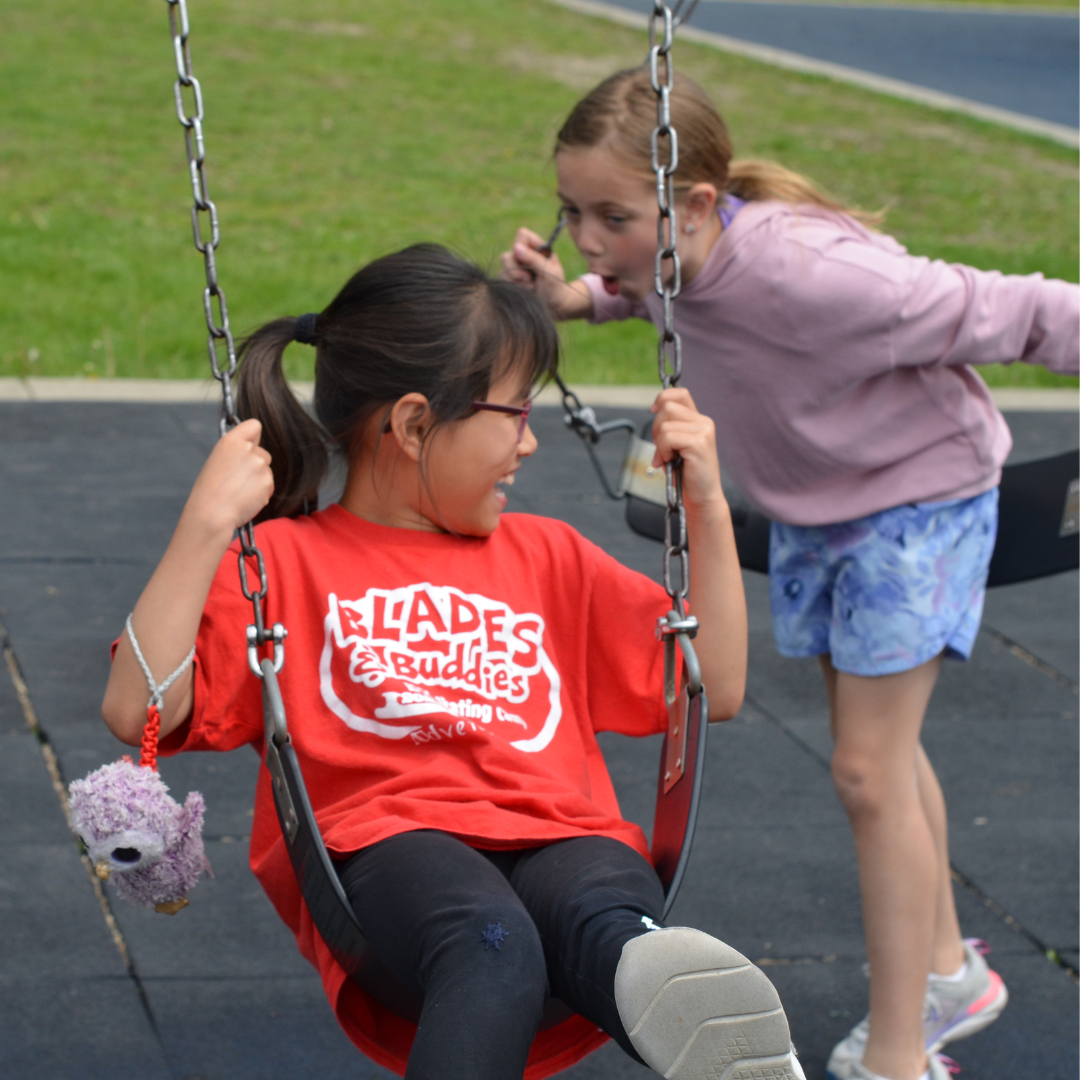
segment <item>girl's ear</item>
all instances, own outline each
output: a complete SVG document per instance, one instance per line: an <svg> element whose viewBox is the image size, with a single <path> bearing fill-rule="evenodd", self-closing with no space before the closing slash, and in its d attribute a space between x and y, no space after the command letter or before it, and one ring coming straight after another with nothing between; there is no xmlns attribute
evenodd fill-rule
<svg viewBox="0 0 1080 1080"><path fill-rule="evenodd" d="M684 207L682 215L683 220L701 227L715 211L719 195L717 187L711 183L705 182L700 182L694 184L686 193L683 203Z"/></svg>
<svg viewBox="0 0 1080 1080"><path fill-rule="evenodd" d="M389 432L396 441L402 452L411 459L418 462L422 453L423 443L433 418L428 400L424 395L417 393L410 393L405 395L394 404L388 419Z"/></svg>

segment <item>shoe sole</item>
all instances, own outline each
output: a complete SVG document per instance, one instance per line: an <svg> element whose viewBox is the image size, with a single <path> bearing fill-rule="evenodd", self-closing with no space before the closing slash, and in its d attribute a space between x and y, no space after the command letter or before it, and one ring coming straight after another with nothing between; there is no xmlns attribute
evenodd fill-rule
<svg viewBox="0 0 1080 1080"><path fill-rule="evenodd" d="M792 1062L788 1024L777 993L768 978L744 956L710 935L690 928L676 927L651 932L629 942L616 974L615 996L626 1033L646 1064L668 1080L800 1080Z"/></svg>
<svg viewBox="0 0 1080 1080"><path fill-rule="evenodd" d="M947 1044L967 1038L983 1030L996 1020L1007 1005L1009 998L1007 989L999 975L990 969L991 986L986 995L971 1006L972 1012L960 1019L938 1035L936 1040L926 1048L929 1053L937 1053Z"/></svg>

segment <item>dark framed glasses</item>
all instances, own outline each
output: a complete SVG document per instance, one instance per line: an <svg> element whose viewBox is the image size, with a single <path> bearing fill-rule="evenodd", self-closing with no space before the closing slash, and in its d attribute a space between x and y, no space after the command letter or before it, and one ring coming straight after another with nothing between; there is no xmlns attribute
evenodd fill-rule
<svg viewBox="0 0 1080 1080"><path fill-rule="evenodd" d="M530 398L523 406L516 406L474 401L470 404L474 410L496 412L519 417L519 421L517 441L520 443L523 437L534 402Z"/></svg>

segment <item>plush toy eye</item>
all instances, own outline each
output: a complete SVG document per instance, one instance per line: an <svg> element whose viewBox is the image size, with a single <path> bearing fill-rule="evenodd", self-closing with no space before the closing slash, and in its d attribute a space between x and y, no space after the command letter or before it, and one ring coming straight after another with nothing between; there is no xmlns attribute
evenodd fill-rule
<svg viewBox="0 0 1080 1080"><path fill-rule="evenodd" d="M141 857L141 853L137 848L123 847L118 847L111 852L111 857L116 863L133 864L139 861Z"/></svg>

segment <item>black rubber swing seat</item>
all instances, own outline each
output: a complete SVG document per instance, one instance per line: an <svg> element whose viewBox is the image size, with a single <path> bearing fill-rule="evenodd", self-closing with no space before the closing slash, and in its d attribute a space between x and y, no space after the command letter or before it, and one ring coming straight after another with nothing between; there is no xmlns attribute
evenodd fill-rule
<svg viewBox="0 0 1080 1080"><path fill-rule="evenodd" d="M261 661L265 736L265 763L270 773L275 805L289 857L305 903L318 932L339 965L360 988L393 1013L408 1021L418 1021L423 1004L422 991L398 978L379 960L359 925L320 834L303 779L299 761L288 732L284 706L271 659ZM665 890L664 917L670 909L686 869L697 817L704 769L708 708L704 690L692 695L684 688L673 708L674 719L662 746L652 849L653 862ZM552 998L547 1003L539 1029L549 1028L573 1015L562 1001ZM670 779L670 767L675 758L682 774L672 783Z"/></svg>
<svg viewBox="0 0 1080 1080"><path fill-rule="evenodd" d="M1004 467L1000 487L998 534L989 570L988 588L1017 583L1076 569L1080 563L1080 509L1077 502L1080 489L1080 451L1073 450L1055 456ZM752 571L768 573L770 520L758 511L737 506L731 511L741 567ZM626 520L632 530L645 537L663 542L665 507L631 496L627 497Z"/></svg>

